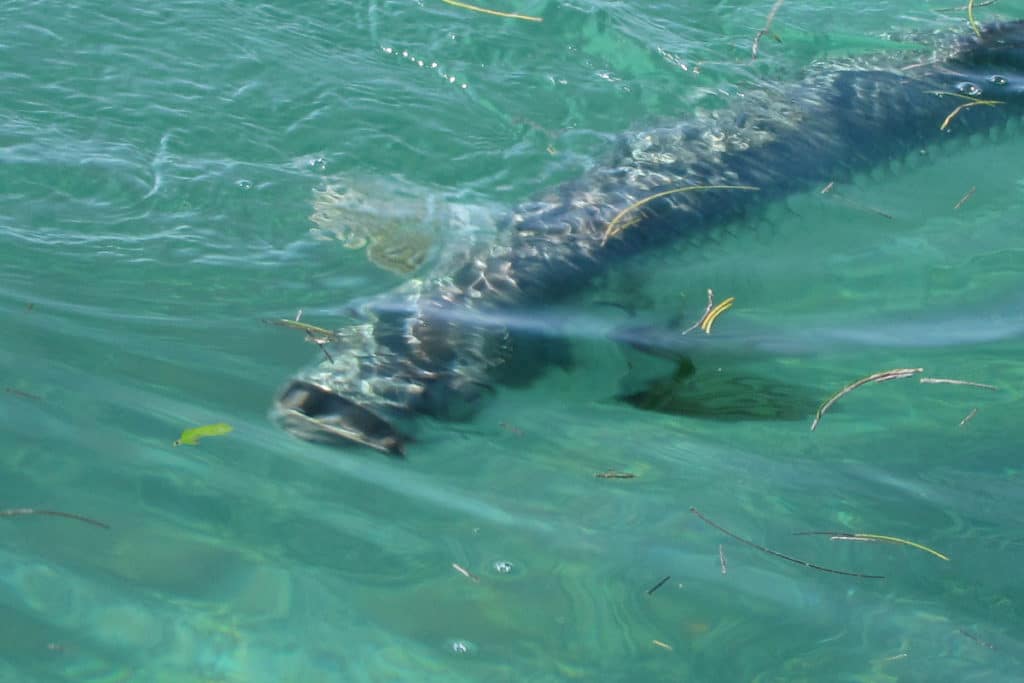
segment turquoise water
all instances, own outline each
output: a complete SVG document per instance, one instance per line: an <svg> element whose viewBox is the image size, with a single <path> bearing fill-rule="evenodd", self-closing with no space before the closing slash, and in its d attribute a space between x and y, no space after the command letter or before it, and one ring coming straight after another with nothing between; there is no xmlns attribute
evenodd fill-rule
<svg viewBox="0 0 1024 683"><path fill-rule="evenodd" d="M1003 681L1023 679L1021 399L1024 392L1024 171L1024 134L1002 129L843 182L840 199L812 191L775 204L700 241L647 257L610 275L560 310L571 319L572 366L552 368L530 386L502 388L470 424L427 424L405 460L305 444L272 425L266 415L278 387L319 353L297 333L262 321L295 316L328 327L345 325L344 304L398 286L422 251L476 238L443 217L493 215L600 162L620 132L724 106L750 89L797 81L824 61L898 51L968 30L963 12L937 12L952 2L784 3L753 64L749 48L772 3L502 3L502 8L543 17L543 24L491 17L435 2L167 3L143 9L124 3L11 2L0 5L0 285L3 445L0 507L67 511L104 521L110 530L51 516L5 516L0 544L0 680L7 681ZM738 400L737 379L780 389L797 414L774 420L721 420L639 411L613 399L639 372L670 372L593 331L699 317L708 287L737 304L719 319L699 367L723 370L704 398ZM814 405L851 380L897 366L999 386L999 391L901 381L864 387L840 401L811 433ZM873 581L817 572L745 546L690 515L691 506L742 537L819 565L888 577ZM873 533L910 539L949 555L948 562L908 546L790 535L807 529ZM183 428L219 422L232 424L233 433L174 448ZM1024 17L1024 1L978 8L979 20ZM609 468L634 473L634 479L595 479Z"/></svg>

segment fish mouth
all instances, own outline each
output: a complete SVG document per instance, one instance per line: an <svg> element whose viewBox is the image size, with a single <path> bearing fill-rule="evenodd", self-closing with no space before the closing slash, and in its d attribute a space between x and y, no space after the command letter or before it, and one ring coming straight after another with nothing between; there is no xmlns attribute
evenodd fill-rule
<svg viewBox="0 0 1024 683"><path fill-rule="evenodd" d="M404 449L409 437L401 432L386 418L326 388L304 380L293 380L283 390L277 399L274 412L276 420L286 429L294 435L305 440L337 446L363 445L394 456L404 456Z"/></svg>

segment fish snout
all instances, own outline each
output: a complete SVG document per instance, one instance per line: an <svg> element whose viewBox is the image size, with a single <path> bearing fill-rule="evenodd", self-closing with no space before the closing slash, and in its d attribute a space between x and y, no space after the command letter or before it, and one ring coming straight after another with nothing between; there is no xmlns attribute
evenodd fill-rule
<svg viewBox="0 0 1024 683"><path fill-rule="evenodd" d="M292 380L278 396L275 406L275 417L282 426L294 435L305 440L339 446L364 445L392 455L403 456L405 443L410 439L395 427L389 420L347 398L316 384L302 380Z"/></svg>

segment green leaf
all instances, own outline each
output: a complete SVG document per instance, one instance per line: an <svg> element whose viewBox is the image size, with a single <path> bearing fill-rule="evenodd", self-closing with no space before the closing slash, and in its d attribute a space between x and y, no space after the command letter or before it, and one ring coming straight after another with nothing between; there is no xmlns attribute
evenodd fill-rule
<svg viewBox="0 0 1024 683"><path fill-rule="evenodd" d="M224 423L215 423L184 430L177 441L172 442L174 446L183 445L198 445L200 439L204 437L224 435L229 433L234 430L231 425Z"/></svg>

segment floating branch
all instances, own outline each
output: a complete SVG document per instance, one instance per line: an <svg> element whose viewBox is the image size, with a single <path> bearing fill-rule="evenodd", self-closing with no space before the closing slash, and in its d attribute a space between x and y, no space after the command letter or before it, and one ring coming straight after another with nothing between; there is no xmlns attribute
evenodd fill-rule
<svg viewBox="0 0 1024 683"><path fill-rule="evenodd" d="M851 392L859 387L869 383L879 383L896 379L906 378L918 373L923 372L923 368L915 368L911 369L895 369L877 373L861 379L845 387L831 397L820 406L812 423L811 427L811 431L815 430L826 411L842 397Z"/></svg>
<svg viewBox="0 0 1024 683"><path fill-rule="evenodd" d="M994 645L985 641L961 628L962 629L958 629L959 633L985 647L989 649L995 650L996 649Z"/></svg>
<svg viewBox="0 0 1024 683"><path fill-rule="evenodd" d="M972 186L960 199L954 206L953 209L956 210L960 209L974 194L976 190L976 186Z"/></svg>
<svg viewBox="0 0 1024 683"><path fill-rule="evenodd" d="M775 0L775 4L771 6L771 11L768 12L768 17L765 21L765 28L761 29L754 38L754 43L751 47L751 61L758 58L758 50L761 46L761 38L766 35L771 31L771 24L775 19L775 14L782 5L785 0ZM780 42L782 42L774 33L771 37Z"/></svg>
<svg viewBox="0 0 1024 683"><path fill-rule="evenodd" d="M184 430L179 438L173 442L173 446L186 445L190 445L195 446L199 444L199 440L205 437L225 435L233 431L233 427L225 423L217 423Z"/></svg>
<svg viewBox="0 0 1024 683"><path fill-rule="evenodd" d="M603 247L610 238L616 236L635 223L635 220L626 225L620 225L623 217L632 211L639 208L652 201L670 195L696 191L713 190L727 190L760 191L757 187L742 185L708 185L704 186L690 186L668 190L651 195L628 206L615 215L608 225L601 242Z"/></svg>
<svg viewBox="0 0 1024 683"><path fill-rule="evenodd" d="M954 7L938 8L934 11L941 12L957 12L969 9L967 5L962 6ZM988 6L995 4L999 0L985 0L982 2L973 3L973 7L978 8Z"/></svg>
<svg viewBox="0 0 1024 683"><path fill-rule="evenodd" d="M814 564L770 549L743 538L728 530L707 518L694 507L690 507L690 511L711 527L744 544L769 554L802 566L829 573L868 579L883 579L886 577L879 575L872 575L833 569Z"/></svg>
<svg viewBox="0 0 1024 683"><path fill-rule="evenodd" d="M265 319L264 323L286 327L302 331L311 337L322 338L332 341L337 340L337 334L331 330L301 322L300 321L303 312L300 308L294 320L288 319Z"/></svg>
<svg viewBox="0 0 1024 683"><path fill-rule="evenodd" d="M670 575L664 577L653 586L646 591L646 595L651 595L665 584L671 577Z"/></svg>
<svg viewBox="0 0 1024 683"><path fill-rule="evenodd" d="M110 529L109 525L94 519L77 514L50 510L43 510L23 508L0 510L0 516L4 517L36 515L54 516L77 520L89 524L105 529Z"/></svg>
<svg viewBox="0 0 1024 683"><path fill-rule="evenodd" d="M940 378L921 377L920 383L935 384L950 384L955 385L976 387L993 391L998 391L999 387L993 385L963 380Z"/></svg>
<svg viewBox="0 0 1024 683"><path fill-rule="evenodd" d="M949 557L931 548L918 543L897 537L866 533L852 533L828 531L814 531L810 532L798 532L793 535L829 535L831 540L845 540L878 541L906 545L923 551L933 555L945 561L949 561Z"/></svg>
<svg viewBox="0 0 1024 683"><path fill-rule="evenodd" d="M669 651L673 651L673 647L659 640L655 640L651 640L653 644L661 648Z"/></svg>
<svg viewBox="0 0 1024 683"><path fill-rule="evenodd" d="M483 8L454 0L441 0L447 4L465 9L500 17L517 19L535 22L542 22L543 18L537 17L503 12L491 9Z"/></svg>

